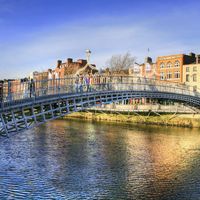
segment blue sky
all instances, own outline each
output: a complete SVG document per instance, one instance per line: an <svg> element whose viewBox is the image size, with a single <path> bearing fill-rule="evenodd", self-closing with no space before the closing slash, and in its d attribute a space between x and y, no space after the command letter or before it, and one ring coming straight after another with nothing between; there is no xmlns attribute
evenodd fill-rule
<svg viewBox="0 0 200 200"><path fill-rule="evenodd" d="M91 61L99 67L103 67L108 59L113 55L126 53L128 51L137 58L137 62L142 62L147 55L151 56L155 60L156 56L178 53L188 53L192 52L200 53L200 23L198 23L200 16L200 1L198 0L137 0L34 0L0 0L0 79L7 78L17 78L24 77L34 70L43 71L49 68L54 68L57 59L65 60L69 57L76 59L85 57L85 49L92 49L92 54ZM147 51L148 47L150 50L149 54Z"/></svg>

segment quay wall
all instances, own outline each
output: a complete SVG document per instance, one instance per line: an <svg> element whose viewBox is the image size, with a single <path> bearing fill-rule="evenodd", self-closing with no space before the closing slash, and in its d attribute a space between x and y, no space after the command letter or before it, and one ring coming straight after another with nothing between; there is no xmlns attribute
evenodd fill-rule
<svg viewBox="0 0 200 200"><path fill-rule="evenodd" d="M98 121L115 122L119 123L138 124L146 124L166 126L188 127L191 128L200 128L200 114L174 114L166 113L162 114L152 113L122 113L103 112L89 111L90 112L86 111L81 112L78 112L70 114L62 118L69 119L81 119L93 121Z"/></svg>

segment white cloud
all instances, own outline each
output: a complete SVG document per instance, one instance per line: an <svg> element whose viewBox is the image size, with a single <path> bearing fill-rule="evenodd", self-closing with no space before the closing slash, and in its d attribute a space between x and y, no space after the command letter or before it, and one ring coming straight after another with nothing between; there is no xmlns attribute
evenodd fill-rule
<svg viewBox="0 0 200 200"><path fill-rule="evenodd" d="M145 23L133 23L129 21L124 24L122 21L115 23L114 20L104 22L96 20L96 22L90 20L91 24L82 22L59 26L42 30L37 32L29 33L31 35L26 35L24 41L12 43L7 42L5 46L0 48L0 72L1 70L0 78L22 77L28 75L30 71L40 70L44 70L55 65L57 59L66 59L68 56L76 59L85 57L84 50L90 48L92 51L91 61L100 67L105 66L106 60L112 56L113 54L124 53L128 51L138 58L138 62L142 62L147 54L147 49L150 48L150 55L154 58L159 55L178 53L186 53L191 49L190 45L186 44L176 35L168 33L159 29L156 24L159 21L155 22L149 21ZM193 49L199 50L198 44L193 44Z"/></svg>

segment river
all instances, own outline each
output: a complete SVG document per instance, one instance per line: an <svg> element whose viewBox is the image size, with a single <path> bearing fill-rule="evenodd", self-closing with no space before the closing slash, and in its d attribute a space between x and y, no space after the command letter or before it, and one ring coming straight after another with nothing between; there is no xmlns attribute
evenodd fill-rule
<svg viewBox="0 0 200 200"><path fill-rule="evenodd" d="M73 199L77 200L94 199L120 199L181 199L200 199L200 134L199 129L175 128L142 125L138 126L120 124L98 123L68 120L55 120L30 130L13 135L9 138L0 138L0 199Z"/></svg>

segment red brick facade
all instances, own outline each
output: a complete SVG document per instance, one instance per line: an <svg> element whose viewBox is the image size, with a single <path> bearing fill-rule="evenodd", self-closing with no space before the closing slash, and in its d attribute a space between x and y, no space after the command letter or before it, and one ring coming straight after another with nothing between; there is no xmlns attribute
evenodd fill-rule
<svg viewBox="0 0 200 200"><path fill-rule="evenodd" d="M82 59L80 59L75 62L73 62L73 59L69 58L68 58L66 62L63 62L60 60L57 61L57 65L55 69L53 70L49 69L49 78L63 78L69 75L75 75L75 74L80 72L81 73L94 73L98 71L95 65L92 65L92 69L90 66L85 66L87 65L87 61ZM85 71L81 71L82 68Z"/></svg>
<svg viewBox="0 0 200 200"><path fill-rule="evenodd" d="M168 81L182 83L183 81L183 65L186 64L190 64L195 62L196 58L195 59L195 54L192 53L188 55L183 54L179 54L166 56L159 56L157 59L156 66L157 78L161 80L166 80Z"/></svg>

